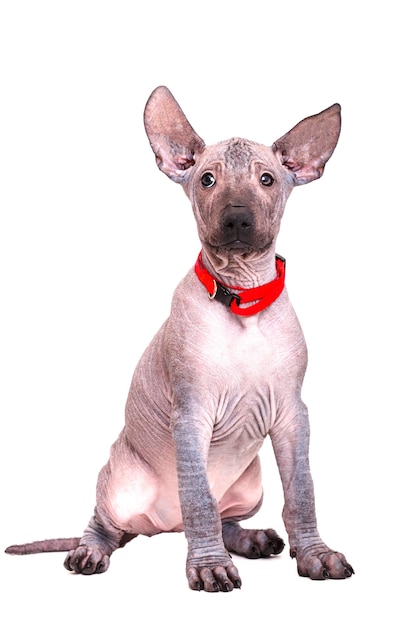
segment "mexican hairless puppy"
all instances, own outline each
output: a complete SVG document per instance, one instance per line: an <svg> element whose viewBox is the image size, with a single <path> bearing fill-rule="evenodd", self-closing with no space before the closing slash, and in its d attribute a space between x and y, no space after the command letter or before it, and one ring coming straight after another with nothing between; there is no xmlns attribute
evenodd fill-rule
<svg viewBox="0 0 417 626"><path fill-rule="evenodd" d="M285 544L273 529L251 530L242 528L239 522L254 515L261 505L263 492L258 452L267 434L271 439L283 486L285 501L283 512L291 556L296 558L299 575L315 579L351 577L353 570L341 553L331 550L321 539L317 529L313 488L308 459L309 427L307 410L301 399L301 388L307 362L306 343L284 286L285 261L275 254L275 245L286 201L293 187L319 178L338 141L340 129L340 106L336 104L316 115L304 119L270 148L238 137L208 147L195 132L167 87L159 87L149 96L144 115L145 127L159 168L174 181L181 184L192 205L202 249L195 266L180 283L173 296L171 314L144 353L135 372L127 401L125 427L110 451L110 460L98 476L96 509L82 538L49 540L7 548L13 554L69 550L64 567L81 575L107 571L111 553L136 536L184 530L188 543L186 573L191 590L226 591L241 587L241 580L229 552L255 559L281 553Z"/></svg>

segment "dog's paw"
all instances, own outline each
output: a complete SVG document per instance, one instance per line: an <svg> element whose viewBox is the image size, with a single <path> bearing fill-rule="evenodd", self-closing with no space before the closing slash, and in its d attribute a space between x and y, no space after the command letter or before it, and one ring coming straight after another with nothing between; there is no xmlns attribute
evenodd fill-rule
<svg viewBox="0 0 417 626"><path fill-rule="evenodd" d="M189 587L194 590L212 592L228 592L241 587L241 580L237 569L230 560L230 564L226 566L220 565L214 567L202 566L204 567L187 566L187 576Z"/></svg>
<svg viewBox="0 0 417 626"><path fill-rule="evenodd" d="M75 573L87 575L102 573L108 569L110 562L110 557L99 548L94 548L80 544L75 550L71 550L67 555L64 564L65 568Z"/></svg>
<svg viewBox="0 0 417 626"><path fill-rule="evenodd" d="M223 522L223 537L226 549L241 556L254 559L280 554L285 546L284 542L273 529L259 530L249 529L245 529L235 522Z"/></svg>
<svg viewBox="0 0 417 626"><path fill-rule="evenodd" d="M296 558L297 564L298 574L304 577L308 577L314 580L333 579L343 579L351 577L354 573L352 566L347 561L345 557L342 553L330 550L323 542L309 547L290 549L291 557Z"/></svg>

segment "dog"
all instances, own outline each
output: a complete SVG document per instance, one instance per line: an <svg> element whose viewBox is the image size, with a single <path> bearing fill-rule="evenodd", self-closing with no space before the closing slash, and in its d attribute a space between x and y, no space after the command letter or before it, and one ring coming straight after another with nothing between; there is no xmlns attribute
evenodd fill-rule
<svg viewBox="0 0 417 626"><path fill-rule="evenodd" d="M194 266L175 290L170 316L145 351L135 371L127 401L125 426L110 452L110 459L98 476L95 512L81 538L48 540L7 548L9 554L69 550L64 565L71 572L86 574L106 572L112 552L138 535L185 531L188 547L186 573L190 589L227 592L241 587L241 579L230 552L250 558L268 557L283 552L284 542L273 529L257 530L243 528L240 522L253 516L261 506L263 493L258 452L266 436L270 436L284 491L283 519L288 536L290 556L296 559L299 574L313 579L348 578L355 572L342 553L331 550L322 540L317 529L313 484L309 467L309 425L307 409L300 397L307 361L306 343L285 287L285 260L274 252L286 201L293 187L319 178L339 139L341 121L339 104L304 119L269 147L238 137L208 147L193 129L170 91L162 86L154 90L145 106L144 125L159 168L172 180L181 184L192 205L202 249Z"/></svg>

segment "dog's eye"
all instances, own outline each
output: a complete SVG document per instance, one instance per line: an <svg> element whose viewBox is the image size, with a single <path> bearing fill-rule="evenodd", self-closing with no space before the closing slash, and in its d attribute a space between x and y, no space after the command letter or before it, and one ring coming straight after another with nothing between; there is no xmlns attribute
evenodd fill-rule
<svg viewBox="0 0 417 626"><path fill-rule="evenodd" d="M207 172L202 175L201 179L201 183L204 188L209 188L215 185L216 180L214 176L211 172Z"/></svg>
<svg viewBox="0 0 417 626"><path fill-rule="evenodd" d="M263 173L260 178L260 181L262 185L267 186L272 186L273 182L274 184L274 179L271 175L267 173Z"/></svg>

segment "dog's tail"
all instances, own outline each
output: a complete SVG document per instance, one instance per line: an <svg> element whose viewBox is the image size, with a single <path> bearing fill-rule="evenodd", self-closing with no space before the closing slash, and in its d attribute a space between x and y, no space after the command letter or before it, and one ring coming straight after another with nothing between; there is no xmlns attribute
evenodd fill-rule
<svg viewBox="0 0 417 626"><path fill-rule="evenodd" d="M63 552L76 549L79 546L80 538L66 538L64 539L51 539L16 545L9 546L5 551L7 554L20 555L24 555L48 552Z"/></svg>

